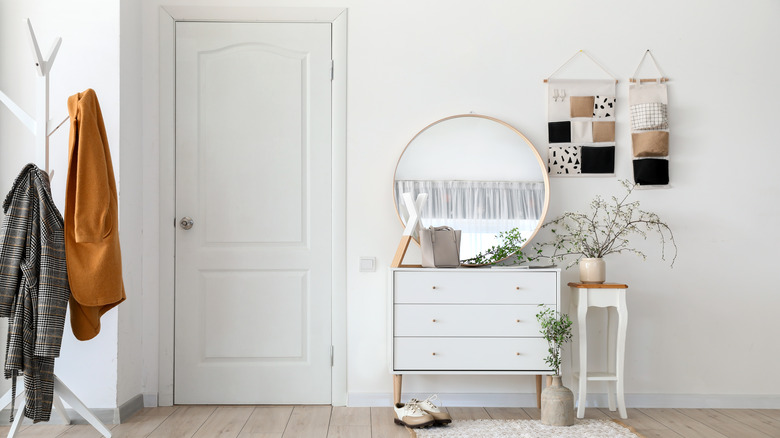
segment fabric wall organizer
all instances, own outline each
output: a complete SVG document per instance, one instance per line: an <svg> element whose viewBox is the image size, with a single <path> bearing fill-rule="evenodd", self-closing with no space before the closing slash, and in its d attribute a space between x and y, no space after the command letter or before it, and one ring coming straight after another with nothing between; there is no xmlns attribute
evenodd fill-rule
<svg viewBox="0 0 780 438"><path fill-rule="evenodd" d="M614 175L615 163L616 79L608 71L585 52L579 51L545 80L547 84L548 134L548 174L555 176L579 176ZM612 79L558 79L552 77L579 54L584 54Z"/></svg>
<svg viewBox="0 0 780 438"><path fill-rule="evenodd" d="M648 49L643 56L632 78L630 78L629 95L634 182L640 186L653 185L660 186L669 184L669 139L667 81L651 53ZM636 78L638 72L648 54L658 73L658 78L642 79Z"/></svg>

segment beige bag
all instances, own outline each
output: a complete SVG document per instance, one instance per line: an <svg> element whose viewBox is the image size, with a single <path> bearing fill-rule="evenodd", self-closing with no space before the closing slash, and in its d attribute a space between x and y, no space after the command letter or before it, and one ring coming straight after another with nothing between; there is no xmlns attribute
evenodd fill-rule
<svg viewBox="0 0 780 438"><path fill-rule="evenodd" d="M430 268L456 267L460 267L460 254L461 230L455 230L449 226L431 227L420 230L420 241L422 256L422 266Z"/></svg>

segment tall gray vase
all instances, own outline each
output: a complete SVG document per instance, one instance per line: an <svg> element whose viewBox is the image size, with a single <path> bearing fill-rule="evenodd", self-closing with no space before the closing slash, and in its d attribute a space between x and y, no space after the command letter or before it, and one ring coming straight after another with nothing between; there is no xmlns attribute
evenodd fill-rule
<svg viewBox="0 0 780 438"><path fill-rule="evenodd" d="M546 425L557 426L570 426L574 424L574 404L572 391L561 384L561 375L554 375L552 378L552 384L546 387L541 394L541 422Z"/></svg>

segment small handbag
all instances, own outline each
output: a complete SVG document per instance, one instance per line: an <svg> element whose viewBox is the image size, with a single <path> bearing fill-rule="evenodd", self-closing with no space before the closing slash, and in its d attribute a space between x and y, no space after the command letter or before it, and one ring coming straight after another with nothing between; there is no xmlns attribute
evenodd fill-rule
<svg viewBox="0 0 780 438"><path fill-rule="evenodd" d="M420 241L422 256L422 267L433 268L460 267L460 254L461 230L456 230L447 226L432 227L420 229Z"/></svg>

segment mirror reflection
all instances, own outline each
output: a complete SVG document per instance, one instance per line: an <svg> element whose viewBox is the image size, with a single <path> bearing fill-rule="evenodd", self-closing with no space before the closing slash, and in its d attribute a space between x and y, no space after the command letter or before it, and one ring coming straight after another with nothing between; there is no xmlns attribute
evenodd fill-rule
<svg viewBox="0 0 780 438"><path fill-rule="evenodd" d="M516 227L528 243L540 226L547 209L549 194L548 179L544 163L533 145L518 131L503 121L487 116L469 114L453 116L437 121L420 131L409 143L399 159L394 176L394 194L396 209L403 223L407 215L400 194L411 191L413 199L420 193L428 193L428 200L421 213L422 227L446 225L462 230L461 260L468 259L496 244L496 234Z"/></svg>

